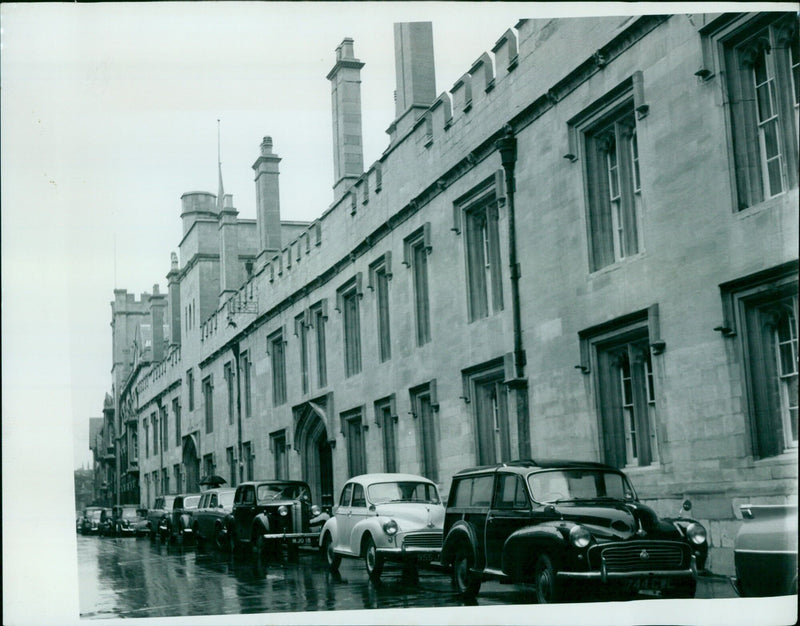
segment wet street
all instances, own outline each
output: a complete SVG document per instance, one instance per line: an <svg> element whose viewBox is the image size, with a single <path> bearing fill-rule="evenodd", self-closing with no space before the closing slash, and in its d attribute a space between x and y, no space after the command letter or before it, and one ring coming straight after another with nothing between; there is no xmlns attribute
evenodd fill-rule
<svg viewBox="0 0 800 626"><path fill-rule="evenodd" d="M78 535L77 539L78 553L80 613L83 618L179 616L364 609L452 607L464 605L452 588L449 576L437 571L425 570L418 573L418 581L406 579L399 567L388 564L379 583L370 582L361 560L343 559L339 575L331 575L317 552L302 552L297 562L272 561L265 565L248 555L232 559L229 555L188 546L184 549L151 542L145 538L110 538ZM532 593L528 588L491 582L483 585L477 601L478 605L512 605L533 603ZM702 581L698 589L698 598L735 597L727 581Z"/></svg>

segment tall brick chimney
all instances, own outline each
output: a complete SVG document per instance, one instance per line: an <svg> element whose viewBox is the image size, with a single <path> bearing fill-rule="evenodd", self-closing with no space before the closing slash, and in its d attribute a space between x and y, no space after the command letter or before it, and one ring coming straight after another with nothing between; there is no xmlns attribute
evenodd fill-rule
<svg viewBox="0 0 800 626"><path fill-rule="evenodd" d="M252 167L255 172L257 211L257 224L259 236L259 254L257 262L262 267L268 257L281 249L281 244L279 186L279 163L281 158L272 152L273 143L271 137L267 136L263 138L260 148L261 154Z"/></svg>
<svg viewBox="0 0 800 626"><path fill-rule="evenodd" d="M181 345L181 307L180 288L178 258L176 252L171 252L171 267L169 272L166 277L168 281L168 311L170 327L170 345Z"/></svg>
<svg viewBox="0 0 800 626"><path fill-rule="evenodd" d="M391 144L403 137L412 128L414 123L436 99L435 78L432 26L431 22L394 23L396 82L396 118L387 131L390 135Z"/></svg>
<svg viewBox="0 0 800 626"><path fill-rule="evenodd" d="M160 294L158 285L154 283L153 292L149 299L152 327L152 363L158 363L163 360L165 355L164 350L164 311L167 305L166 298L163 294Z"/></svg>
<svg viewBox="0 0 800 626"><path fill-rule="evenodd" d="M345 38L336 50L336 63L327 76L331 83L332 97L333 147L334 159L334 201L338 201L344 193L363 173L362 125L360 85L360 71L364 64L354 56L353 43L352 38Z"/></svg>
<svg viewBox="0 0 800 626"><path fill-rule="evenodd" d="M237 217L238 213L232 205L232 198L231 194L225 194L222 208L219 215L219 239L221 264L220 269L220 301L221 305L229 297L238 291L242 284L237 231Z"/></svg>

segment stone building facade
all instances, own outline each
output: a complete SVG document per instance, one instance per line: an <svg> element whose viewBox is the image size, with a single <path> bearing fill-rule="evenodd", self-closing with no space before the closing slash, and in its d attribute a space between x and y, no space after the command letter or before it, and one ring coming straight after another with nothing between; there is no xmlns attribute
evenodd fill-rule
<svg viewBox="0 0 800 626"><path fill-rule="evenodd" d="M158 493L197 490L201 475L219 473L232 485L253 477L298 477L309 482L317 502L331 505L345 479L361 472L399 471L425 474L448 492L451 475L466 466L532 457L596 459L627 469L642 498L661 512L676 512L685 497L711 531L711 569L731 573L739 503L797 501L798 41L796 15L764 13L519 20L446 91L436 95L430 23L396 24L397 109L384 154L364 171L361 149L360 68L352 39L342 40L331 73L335 164L333 204L311 224L280 220L279 159L267 137L254 164L258 219L239 220L230 196L193 191L182 196L183 236L167 277L168 291L135 297L117 290L113 309L117 499L151 504Z"/></svg>

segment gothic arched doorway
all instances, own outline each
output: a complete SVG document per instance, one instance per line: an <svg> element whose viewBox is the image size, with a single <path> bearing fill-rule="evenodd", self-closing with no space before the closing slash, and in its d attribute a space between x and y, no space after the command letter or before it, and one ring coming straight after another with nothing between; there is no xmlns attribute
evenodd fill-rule
<svg viewBox="0 0 800 626"><path fill-rule="evenodd" d="M184 486L177 485L178 492L184 492L193 493L199 491L199 478L200 462L194 435L188 435L183 438L183 452L182 459L184 471Z"/></svg>
<svg viewBox="0 0 800 626"><path fill-rule="evenodd" d="M300 453L303 474L303 478L310 486L312 493L313 501L324 507L332 507L334 500L333 467L332 448L335 442L329 438L328 429L326 425L325 402L314 401L305 403L294 408L294 416L295 428L294 437L295 449Z"/></svg>

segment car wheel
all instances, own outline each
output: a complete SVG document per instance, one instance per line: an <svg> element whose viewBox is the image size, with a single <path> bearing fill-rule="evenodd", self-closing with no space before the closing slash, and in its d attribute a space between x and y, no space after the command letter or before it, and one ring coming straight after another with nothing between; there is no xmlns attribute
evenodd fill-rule
<svg viewBox="0 0 800 626"><path fill-rule="evenodd" d="M364 557L367 572L370 578L374 580L378 580L382 574L384 563L384 557L377 553L377 549L374 541L370 534L365 540Z"/></svg>
<svg viewBox="0 0 800 626"><path fill-rule="evenodd" d="M537 559L535 568L534 581L536 592L536 599L539 604L559 603L563 598L563 594L561 586L558 581L556 575L556 571L548 555L544 554Z"/></svg>
<svg viewBox="0 0 800 626"><path fill-rule="evenodd" d="M458 547L454 556L452 578L453 576L453 583L458 592L465 598L470 599L474 598L478 594L481 584L480 578L472 571L474 567L474 559L472 551L468 544L462 543Z"/></svg>
<svg viewBox="0 0 800 626"><path fill-rule="evenodd" d="M330 534L327 533L323 541L322 551L329 569L332 572L337 572L341 562L341 556L334 552L333 543Z"/></svg>

